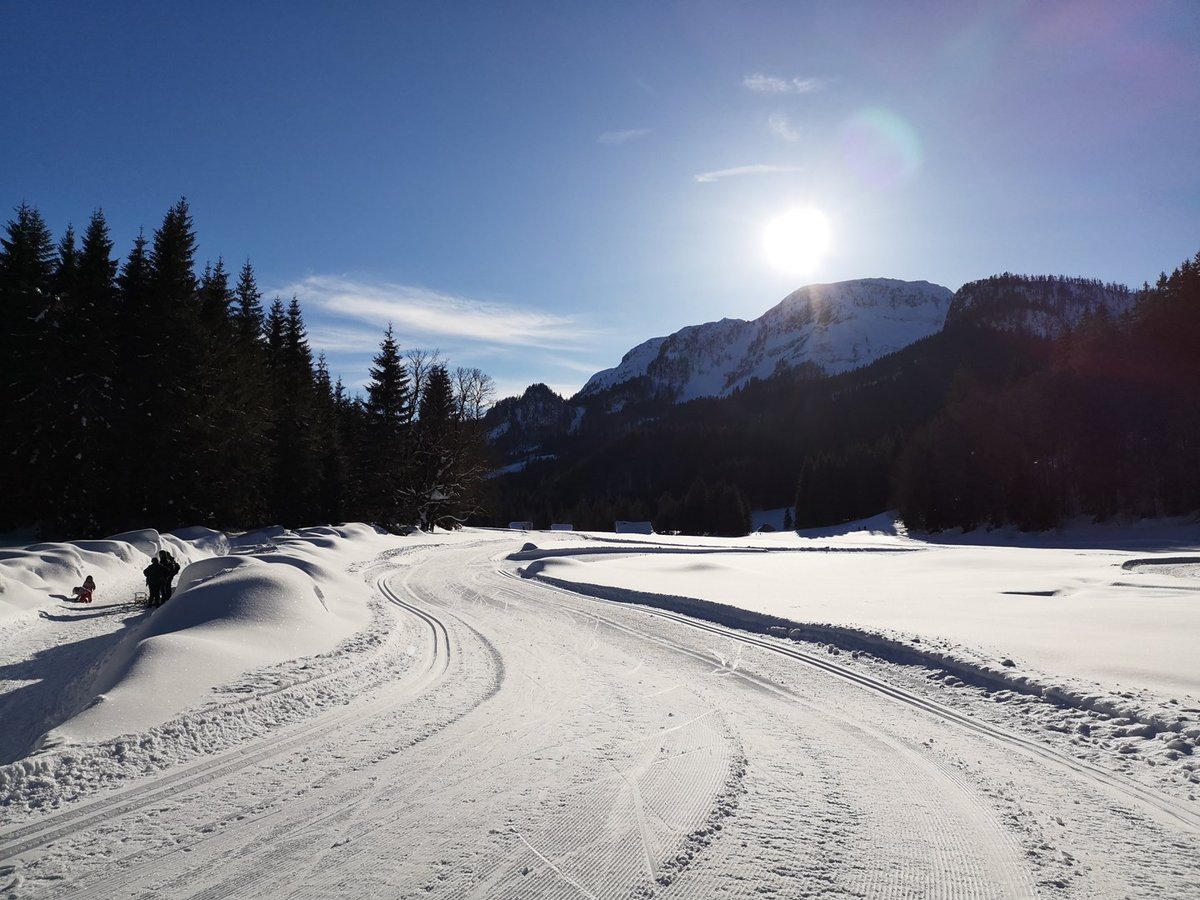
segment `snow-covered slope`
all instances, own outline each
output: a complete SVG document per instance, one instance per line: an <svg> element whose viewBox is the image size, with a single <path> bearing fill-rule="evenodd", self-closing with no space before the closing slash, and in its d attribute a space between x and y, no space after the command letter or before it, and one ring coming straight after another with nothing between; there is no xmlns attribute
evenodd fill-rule
<svg viewBox="0 0 1200 900"><path fill-rule="evenodd" d="M728 394L752 380L809 364L827 375L858 368L942 329L953 294L949 289L926 282L906 282L893 279L863 279L830 284L810 285L794 292L754 321L728 319L685 328L669 336L653 338L627 352L619 365L592 375L579 396L588 397L646 375L652 392L678 401Z"/></svg>
<svg viewBox="0 0 1200 900"><path fill-rule="evenodd" d="M102 543L3 548L6 582L28 589L0 623L0 791L0 899L95 897L575 897L877 896L883 883L897 896L1006 897L1193 899L1200 896L1197 683L1193 646L1200 547L1194 522L1114 535L1047 534L1026 547L996 533L935 542L908 534L889 516L853 528L730 539L549 532L536 536L494 529L395 537L358 525L226 536L198 529L172 536L146 530ZM170 602L152 613L122 603L146 550L166 543L190 561ZM94 604L84 607L57 596L83 569L104 575ZM47 741L13 742L48 729Z"/></svg>

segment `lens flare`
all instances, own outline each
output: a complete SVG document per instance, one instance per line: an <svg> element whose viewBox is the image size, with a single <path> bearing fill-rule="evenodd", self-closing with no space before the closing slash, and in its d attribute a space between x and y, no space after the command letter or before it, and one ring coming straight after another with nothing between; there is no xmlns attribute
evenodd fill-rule
<svg viewBox="0 0 1200 900"><path fill-rule="evenodd" d="M829 250L831 242L831 229L826 216L814 207L793 209L767 222L763 231L763 248L765 256L771 265L783 272L794 275L807 275L814 271Z"/></svg>
<svg viewBox="0 0 1200 900"><path fill-rule="evenodd" d="M849 171L867 186L880 190L892 190L909 183L919 171L923 161L923 152L919 138L909 123L893 112L883 109L864 109L852 116L843 127L840 136L843 162Z"/></svg>

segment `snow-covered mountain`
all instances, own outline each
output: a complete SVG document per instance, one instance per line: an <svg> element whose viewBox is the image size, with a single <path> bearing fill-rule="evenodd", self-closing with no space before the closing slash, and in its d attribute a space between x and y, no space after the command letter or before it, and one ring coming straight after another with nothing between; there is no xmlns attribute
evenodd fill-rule
<svg viewBox="0 0 1200 900"><path fill-rule="evenodd" d="M1056 337L1095 316L1121 317L1132 308L1138 297L1126 287L1088 279L1004 274L966 284L956 292L925 281L908 282L892 279L866 279L801 287L755 320L727 319L686 327L669 336L652 338L627 351L619 365L594 374L574 398L561 398L543 385L532 386L523 397L500 401L488 414L489 443L507 465L545 455L555 439L583 431L615 426L614 416L625 414L628 424L658 413L645 407L729 395L754 379L765 379L782 372L808 371L815 376L830 376L862 367L953 326L971 325L999 331Z"/></svg>
<svg viewBox="0 0 1200 900"><path fill-rule="evenodd" d="M682 402L700 397L728 395L754 378L765 378L782 371L809 365L824 374L834 374L863 366L942 329L953 295L950 289L923 281L914 282L877 278L807 286L792 293L756 320L727 319L684 328L670 336L652 338L627 352L618 366L593 374L579 394L580 400L644 377L649 394Z"/></svg>

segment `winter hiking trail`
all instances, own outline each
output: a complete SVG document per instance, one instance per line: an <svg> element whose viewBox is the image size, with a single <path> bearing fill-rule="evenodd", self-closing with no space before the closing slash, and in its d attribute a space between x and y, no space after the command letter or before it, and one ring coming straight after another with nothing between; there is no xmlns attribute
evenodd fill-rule
<svg viewBox="0 0 1200 900"><path fill-rule="evenodd" d="M1172 818L1169 800L1126 790L1106 773L1065 765L1056 753L875 680L853 680L778 642L628 605L610 604L512 576L501 561L513 538L495 537L378 560L360 571L396 615L390 649L411 664L369 686L362 697L241 746L51 811L0 832L0 897L402 897L857 896L880 897L1191 897L1200 891L1194 818Z"/></svg>
<svg viewBox="0 0 1200 900"><path fill-rule="evenodd" d="M875 692L1006 744L1024 753L1091 779L1126 801L1140 805L1146 813L1200 835L1200 809L1191 808L1161 795L1148 787L1096 766L1044 747L1032 741L970 717L942 704L889 684L879 679L831 662L823 656L791 647L779 638L762 637L668 611L656 609L653 615L792 658L807 665L855 683ZM572 595L570 589L547 583L546 589ZM621 602L592 597L595 603L621 606ZM622 628L619 624L608 622L613 627Z"/></svg>

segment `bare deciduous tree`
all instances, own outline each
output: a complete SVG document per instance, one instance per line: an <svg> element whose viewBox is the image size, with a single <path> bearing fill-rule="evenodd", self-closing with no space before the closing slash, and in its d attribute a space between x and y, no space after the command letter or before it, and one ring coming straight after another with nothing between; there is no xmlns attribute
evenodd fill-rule
<svg viewBox="0 0 1200 900"><path fill-rule="evenodd" d="M455 393L456 418L461 422L475 422L481 420L490 405L495 393L495 383L491 377L478 368L457 367L453 374Z"/></svg>

